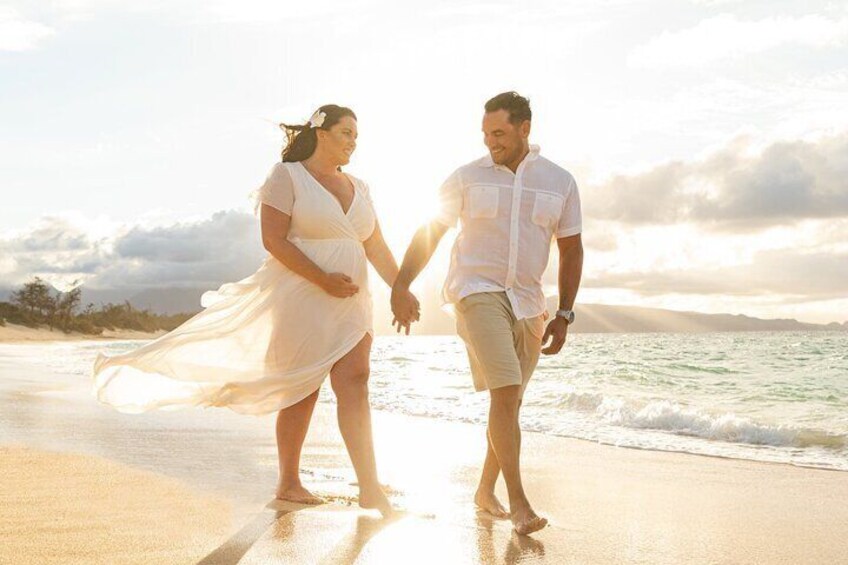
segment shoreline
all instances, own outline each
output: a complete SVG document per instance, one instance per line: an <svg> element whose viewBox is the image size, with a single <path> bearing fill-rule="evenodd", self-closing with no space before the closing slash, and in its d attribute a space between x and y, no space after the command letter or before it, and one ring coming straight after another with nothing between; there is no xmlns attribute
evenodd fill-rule
<svg viewBox="0 0 848 565"><path fill-rule="evenodd" d="M156 332L145 332L127 329L105 330L99 335L93 335L76 332L65 333L60 330L52 330L48 328L34 328L8 323L4 326L0 326L0 343L9 343L14 344L31 343L66 342L125 340L150 340L155 339L165 334L167 330L160 330Z"/></svg>
<svg viewBox="0 0 848 565"><path fill-rule="evenodd" d="M549 434L542 432L531 432L527 431L521 433L538 433L545 436L581 442L607 447L649 452L675 454L731 461L736 461L781 466L786 466L801 469L807 469L819 471L826 471L838 473L847 473L848 469L841 469L830 467L800 464L787 461L777 461L758 459L753 459L742 457L737 457L730 455L724 455L681 450L677 450L642 447L622 444L618 445L572 436ZM418 417L410 415L408 417Z"/></svg>

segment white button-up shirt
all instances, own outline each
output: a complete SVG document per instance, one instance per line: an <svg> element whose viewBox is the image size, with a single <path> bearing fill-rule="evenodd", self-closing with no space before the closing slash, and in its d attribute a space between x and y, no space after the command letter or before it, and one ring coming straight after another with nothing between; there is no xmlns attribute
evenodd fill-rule
<svg viewBox="0 0 848 565"><path fill-rule="evenodd" d="M443 290L443 298L446 303L455 303L473 293L505 291L516 317L520 319L541 315L546 309L541 279L548 262L552 239L571 236L581 233L581 214L578 190L571 173L539 155L539 146L531 145L530 151L514 173L507 167L494 164L489 155L458 168L440 188L440 210L436 220L452 228L461 219L461 228L452 250L450 267Z"/></svg>

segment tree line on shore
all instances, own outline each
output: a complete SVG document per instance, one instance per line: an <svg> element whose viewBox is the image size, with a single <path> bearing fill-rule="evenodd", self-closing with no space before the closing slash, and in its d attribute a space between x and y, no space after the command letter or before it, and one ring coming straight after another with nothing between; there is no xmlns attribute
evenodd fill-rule
<svg viewBox="0 0 848 565"><path fill-rule="evenodd" d="M128 301L121 304L106 303L96 307L92 302L81 309L82 292L79 286L68 292L52 292L50 286L38 277L36 277L11 294L10 302L0 302L0 326L4 326L8 323L22 325L35 328L46 326L52 330L57 329L66 333L77 332L92 335L100 335L104 330L127 329L148 332L163 330L171 331L195 314L185 313L170 315L162 315L135 308Z"/></svg>

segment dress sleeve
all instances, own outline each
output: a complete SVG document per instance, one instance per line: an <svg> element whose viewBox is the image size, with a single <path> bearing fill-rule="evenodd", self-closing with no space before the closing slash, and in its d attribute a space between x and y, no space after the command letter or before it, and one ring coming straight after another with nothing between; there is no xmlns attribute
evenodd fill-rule
<svg viewBox="0 0 848 565"><path fill-rule="evenodd" d="M460 216L462 208L462 184L459 170L457 170L443 183L439 190L439 202L438 213L434 219L439 222L449 227L455 227Z"/></svg>
<svg viewBox="0 0 848 565"><path fill-rule="evenodd" d="M579 234L582 230L582 217L580 199L578 189L576 183L570 174L566 191L566 196L556 230L556 237L559 238L567 237Z"/></svg>
<svg viewBox="0 0 848 565"><path fill-rule="evenodd" d="M290 216L291 216L294 202L294 189L292 177L287 167L282 163L276 163L269 172L263 184L255 192L253 196L255 212L259 210L261 204L266 204Z"/></svg>
<svg viewBox="0 0 848 565"><path fill-rule="evenodd" d="M371 207L374 210L374 204L371 195L369 185L365 181L359 180L359 184L361 191L362 195Z"/></svg>

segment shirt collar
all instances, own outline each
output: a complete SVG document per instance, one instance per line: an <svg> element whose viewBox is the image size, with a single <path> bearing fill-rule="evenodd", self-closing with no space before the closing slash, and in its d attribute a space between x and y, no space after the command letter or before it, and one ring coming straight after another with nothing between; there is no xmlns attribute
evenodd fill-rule
<svg viewBox="0 0 848 565"><path fill-rule="evenodd" d="M530 162L535 160L538 158L540 151L540 145L530 144L528 153L524 160ZM489 153L482 158L480 159L479 164L480 167L489 168L494 167L494 163Z"/></svg>

